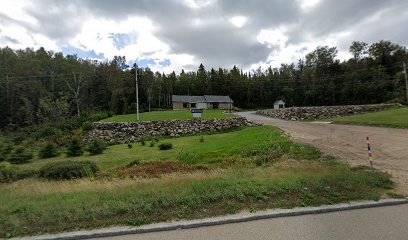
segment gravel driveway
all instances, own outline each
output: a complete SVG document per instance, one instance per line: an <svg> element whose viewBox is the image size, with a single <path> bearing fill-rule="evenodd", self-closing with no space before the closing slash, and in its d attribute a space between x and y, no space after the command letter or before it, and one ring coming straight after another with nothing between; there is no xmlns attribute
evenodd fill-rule
<svg viewBox="0 0 408 240"><path fill-rule="evenodd" d="M239 112L237 114L250 120L267 125L275 126L282 129L290 135L295 142L306 143L316 146L324 152L334 156L353 165L368 165L367 148L366 137L369 135L375 167L392 174L394 180L397 184L397 191L408 196L408 130L391 128L363 126L329 124L281 120L257 115L253 112Z"/></svg>

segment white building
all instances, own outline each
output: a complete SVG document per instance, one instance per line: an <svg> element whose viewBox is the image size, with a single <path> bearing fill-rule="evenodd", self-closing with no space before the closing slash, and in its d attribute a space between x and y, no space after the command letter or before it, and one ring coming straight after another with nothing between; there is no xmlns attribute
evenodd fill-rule
<svg viewBox="0 0 408 240"><path fill-rule="evenodd" d="M274 102L274 109L278 109L285 108L285 102L282 100L278 100Z"/></svg>

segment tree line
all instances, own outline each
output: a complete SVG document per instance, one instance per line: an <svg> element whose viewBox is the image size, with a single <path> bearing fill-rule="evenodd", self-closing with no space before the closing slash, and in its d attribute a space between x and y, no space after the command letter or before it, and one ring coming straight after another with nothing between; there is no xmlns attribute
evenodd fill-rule
<svg viewBox="0 0 408 240"><path fill-rule="evenodd" d="M241 108L271 107L276 99L283 99L290 106L361 104L388 102L405 102L405 86L402 70L402 63L408 61L408 53L405 47L388 41L381 41L371 44L355 41L350 45L349 50L353 57L344 61L337 60L337 47L319 46L296 63L284 64L277 68L257 69L245 72L235 66L230 69L206 69L202 63L196 71L165 74L146 68L138 69L140 107L144 111L156 108L171 108L171 95L229 95L234 101L234 105ZM98 61L79 58L75 55L64 55L59 52L48 51L43 48L36 50L29 48L22 50L13 50L6 47L0 49L0 128L12 125L23 126L46 123L62 123L68 119L85 113L108 111L118 114L134 113L136 100L135 91L135 67L128 67L125 57L117 56L109 61Z"/></svg>

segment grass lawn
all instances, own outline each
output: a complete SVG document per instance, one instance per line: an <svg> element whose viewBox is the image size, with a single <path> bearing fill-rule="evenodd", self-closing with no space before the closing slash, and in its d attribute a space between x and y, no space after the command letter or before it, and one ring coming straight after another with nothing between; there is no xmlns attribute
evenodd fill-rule
<svg viewBox="0 0 408 240"><path fill-rule="evenodd" d="M140 113L140 121L145 121L166 120L186 120L193 119L192 114L190 110L171 110L167 111L157 111ZM222 113L228 110L207 110L206 108L202 114L202 119L220 119L236 117L236 115ZM127 115L119 115L104 119L99 122L132 122L136 121L136 114L129 114Z"/></svg>
<svg viewBox="0 0 408 240"><path fill-rule="evenodd" d="M336 123L347 124L359 124L364 125L383 126L401 128L408 128L408 107L401 108L393 109L376 112L361 114L330 119L328 120Z"/></svg>
<svg viewBox="0 0 408 240"><path fill-rule="evenodd" d="M298 206L310 206L335 203L361 199L378 199L388 192L392 192L393 185L388 174L370 171L365 168L352 168L321 155L320 151L310 146L292 143L281 131L268 126L242 128L237 131L208 135L204 135L204 141L200 141L201 136L192 136L159 140L161 141L151 148L148 141L144 147L139 143L134 143L131 149L126 144L110 146L102 155L77 157L72 160L93 160L102 169L98 177L66 181L53 181L36 178L29 178L10 183L0 184L0 237L8 237L103 227L118 225L137 225L171 220L200 218L238 212L244 210L254 211L267 208L290 208ZM17 166L21 169L38 169L48 162L67 160L64 156L45 160L35 160L30 163ZM162 142L173 143L173 149L161 152L156 146ZM139 160L135 166L125 166L133 160Z"/></svg>

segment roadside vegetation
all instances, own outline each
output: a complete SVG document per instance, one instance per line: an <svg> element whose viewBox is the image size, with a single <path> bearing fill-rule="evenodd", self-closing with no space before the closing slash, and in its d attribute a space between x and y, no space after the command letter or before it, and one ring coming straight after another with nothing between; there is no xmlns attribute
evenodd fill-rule
<svg viewBox="0 0 408 240"><path fill-rule="evenodd" d="M346 124L368 125L377 126L393 127L398 128L408 128L408 107L402 107L404 108L399 108L370 113L361 114L349 116L334 118L328 120L335 122L335 123Z"/></svg>
<svg viewBox="0 0 408 240"><path fill-rule="evenodd" d="M0 179L15 175L0 184L0 237L8 237L103 227L115 225L137 225L171 220L200 218L238 212L244 210L252 212L267 208L290 208L298 206L310 206L364 199L378 199L393 192L393 185L389 175L362 167L354 168L336 161L331 157L323 156L319 150L307 145L294 144L283 132L268 126L242 128L222 133L161 139L146 139L143 144L139 143L123 144L110 146L100 154L85 153L81 156L71 157L62 154L44 159L34 158L29 163L21 164L0 163ZM99 144L94 143L94 148L99 149ZM164 145L167 150L159 150Z"/></svg>
<svg viewBox="0 0 408 240"><path fill-rule="evenodd" d="M190 110L169 110L165 111L157 111L140 113L140 121L147 121L168 120L189 120L193 119L192 114ZM202 115L202 119L220 119L236 117L236 115L230 114L226 114L223 112L228 112L228 110L214 110L204 109ZM103 119L99 122L132 122L136 121L136 114L129 114L125 115L117 115L109 118Z"/></svg>

